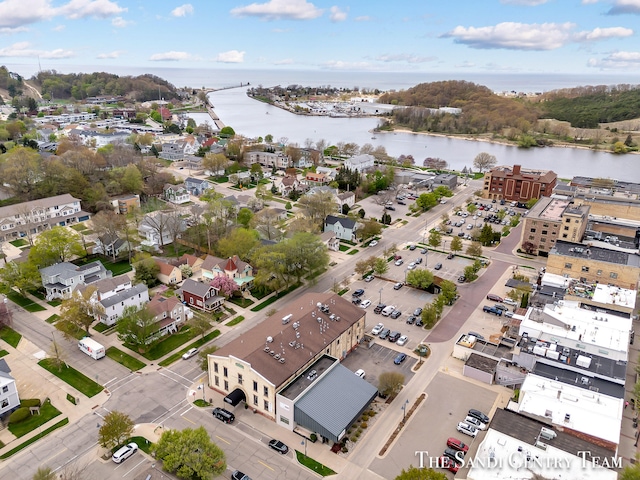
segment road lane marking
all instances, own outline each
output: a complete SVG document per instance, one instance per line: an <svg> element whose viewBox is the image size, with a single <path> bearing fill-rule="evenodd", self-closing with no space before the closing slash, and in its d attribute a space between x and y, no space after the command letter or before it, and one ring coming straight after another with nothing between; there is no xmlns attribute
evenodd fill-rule
<svg viewBox="0 0 640 480"><path fill-rule="evenodd" d="M133 467L122 476L123 479L126 476L145 462L146 462L146 459L144 457L138 464Z"/></svg>
<svg viewBox="0 0 640 480"><path fill-rule="evenodd" d="M261 461L258 461L258 463L259 463L273 471L275 471L272 467L268 465Z"/></svg>
<svg viewBox="0 0 640 480"><path fill-rule="evenodd" d="M46 464L52 459L56 457L67 450L67 448L65 447L57 453L51 456L45 460L44 459L43 465Z"/></svg>
<svg viewBox="0 0 640 480"><path fill-rule="evenodd" d="M182 418L187 421L195 425L197 425L197 423L191 420L184 416L184 414L180 416L182 417Z"/></svg>
<svg viewBox="0 0 640 480"><path fill-rule="evenodd" d="M230 442L225 439L221 437L216 435L216 439L217 438L222 441L230 445Z"/></svg>

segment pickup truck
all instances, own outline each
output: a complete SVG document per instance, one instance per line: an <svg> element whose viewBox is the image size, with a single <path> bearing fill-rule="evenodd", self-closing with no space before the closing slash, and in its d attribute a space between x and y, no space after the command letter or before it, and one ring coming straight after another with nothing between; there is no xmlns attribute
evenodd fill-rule
<svg viewBox="0 0 640 480"><path fill-rule="evenodd" d="M502 316L503 313L502 310L492 306L488 306L487 305L483 306L483 312L490 313L498 316Z"/></svg>

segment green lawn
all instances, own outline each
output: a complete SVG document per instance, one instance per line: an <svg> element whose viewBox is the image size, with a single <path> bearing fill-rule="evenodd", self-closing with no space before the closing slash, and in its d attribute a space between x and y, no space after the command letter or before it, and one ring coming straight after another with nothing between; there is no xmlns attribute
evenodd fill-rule
<svg viewBox="0 0 640 480"><path fill-rule="evenodd" d="M2 455L1 454L0 459L4 459L8 458L23 449L27 447L41 438L69 423L68 417L61 421L41 432L35 435L28 440Z"/></svg>
<svg viewBox="0 0 640 480"><path fill-rule="evenodd" d="M250 310L256 312L261 310L269 305L273 303L287 294L299 287L302 284L296 283L288 288L269 298L255 307Z"/></svg>
<svg viewBox="0 0 640 480"><path fill-rule="evenodd" d="M13 290L10 290L6 295L8 299L15 303L24 309L30 312L34 312L43 311L47 309L32 301L32 300Z"/></svg>
<svg viewBox="0 0 640 480"><path fill-rule="evenodd" d="M347 245L339 245L339 251L343 252L348 251L351 247Z"/></svg>
<svg viewBox="0 0 640 480"><path fill-rule="evenodd" d="M76 231L81 232L85 230L87 230L87 226L86 226L83 224L74 224L69 227Z"/></svg>
<svg viewBox="0 0 640 480"><path fill-rule="evenodd" d="M336 473L335 471L311 458L296 450L296 457L299 463L305 466L314 472L324 477L326 476L335 475Z"/></svg>
<svg viewBox="0 0 640 480"><path fill-rule="evenodd" d="M104 332L105 331L111 327L102 322L99 322L91 328L100 333Z"/></svg>
<svg viewBox="0 0 640 480"><path fill-rule="evenodd" d="M242 308L246 308L253 304L254 302L255 301L242 297L231 297L228 301Z"/></svg>
<svg viewBox="0 0 640 480"><path fill-rule="evenodd" d="M200 347L204 345L211 340L215 339L219 336L221 332L216 329L208 334L183 348L179 351L168 357L159 363L159 365L165 367L171 364L177 360L181 358L182 354L192 348L196 348Z"/></svg>
<svg viewBox="0 0 640 480"><path fill-rule="evenodd" d="M0 338L13 347L16 348L20 341L23 336L17 332L9 327L5 327L0 330Z"/></svg>
<svg viewBox="0 0 640 480"><path fill-rule="evenodd" d="M40 291L36 290L29 290L29 292L28 293L39 299L43 301L47 301L46 300L45 294Z"/></svg>
<svg viewBox="0 0 640 480"><path fill-rule="evenodd" d="M51 359L44 359L37 363L55 376L56 376L90 398L96 395L102 391L103 387L94 381L72 367L68 365L64 366L60 369L56 368Z"/></svg>
<svg viewBox="0 0 640 480"><path fill-rule="evenodd" d="M136 371L141 369L147 365L145 363L112 346L108 348L105 353L110 358L121 364L132 371Z"/></svg>
<svg viewBox="0 0 640 480"><path fill-rule="evenodd" d="M140 354L148 360L156 360L166 355L187 342L194 338L198 334L193 330L187 327L182 329L179 333L169 335L155 345L148 351Z"/></svg>
<svg viewBox="0 0 640 480"><path fill-rule="evenodd" d="M9 354L10 353L5 350L0 350L0 358L5 356Z"/></svg>
<svg viewBox="0 0 640 480"><path fill-rule="evenodd" d="M31 415L19 423L9 424L8 428L11 433L17 437L21 437L37 428L52 419L61 414L62 413L49 402L46 402L41 406L39 415Z"/></svg>
<svg viewBox="0 0 640 480"><path fill-rule="evenodd" d="M151 447L154 444L145 438L140 436L136 436L129 439L128 439L126 443L130 443L133 442L137 444L139 448L147 454L149 455L151 452Z"/></svg>
<svg viewBox="0 0 640 480"><path fill-rule="evenodd" d="M62 303L63 302L59 299L55 299L48 302L47 303L51 306L56 307L61 305Z"/></svg>
<svg viewBox="0 0 640 480"><path fill-rule="evenodd" d="M9 242L9 243L16 247L21 247L29 244L28 243L26 240L22 239L18 239L14 240Z"/></svg>
<svg viewBox="0 0 640 480"><path fill-rule="evenodd" d="M358 253L359 251L358 249L354 249L350 251L346 254L350 255L354 255Z"/></svg>
<svg viewBox="0 0 640 480"><path fill-rule="evenodd" d="M243 316L239 316L225 324L228 326L234 326L238 324L244 320L246 318Z"/></svg>
<svg viewBox="0 0 640 480"><path fill-rule="evenodd" d="M59 318L59 316L58 314L54 314L50 316L45 320L45 321L50 324L52 324L56 322Z"/></svg>

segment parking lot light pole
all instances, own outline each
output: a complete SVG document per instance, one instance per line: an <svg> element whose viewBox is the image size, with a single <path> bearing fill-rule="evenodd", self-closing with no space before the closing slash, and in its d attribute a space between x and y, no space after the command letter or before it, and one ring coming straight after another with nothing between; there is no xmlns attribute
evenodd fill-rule
<svg viewBox="0 0 640 480"><path fill-rule="evenodd" d="M380 288L379 293L380 295L379 300L379 304L382 304L382 299L381 295L382 295L383 288Z"/></svg>
<svg viewBox="0 0 640 480"><path fill-rule="evenodd" d="M404 404L403 404L401 408L402 408L403 412L403 423L405 422L406 418L406 408L410 400L406 399Z"/></svg>

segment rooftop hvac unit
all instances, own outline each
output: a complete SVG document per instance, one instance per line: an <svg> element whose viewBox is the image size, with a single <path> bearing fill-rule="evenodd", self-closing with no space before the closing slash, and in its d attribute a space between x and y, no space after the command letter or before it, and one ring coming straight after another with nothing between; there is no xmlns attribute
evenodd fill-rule
<svg viewBox="0 0 640 480"><path fill-rule="evenodd" d="M273 342L273 338L270 336L269 335L266 339L267 343L271 343Z"/></svg>
<svg viewBox="0 0 640 480"><path fill-rule="evenodd" d="M544 443L537 440L535 446L543 450L546 450L547 448L547 444Z"/></svg>
<svg viewBox="0 0 640 480"><path fill-rule="evenodd" d="M330 320L334 321L335 319L335 314L331 314L329 317Z"/></svg>
<svg viewBox="0 0 640 480"><path fill-rule="evenodd" d="M289 341L289 346L292 347L294 347L296 343L295 341L291 341L290 343Z"/></svg>
<svg viewBox="0 0 640 480"><path fill-rule="evenodd" d="M275 354L274 357L276 360L279 360L281 356L280 354Z"/></svg>
<svg viewBox="0 0 640 480"><path fill-rule="evenodd" d="M268 353L269 353L270 349L268 346L265 346L264 351Z"/></svg>
<svg viewBox="0 0 640 480"><path fill-rule="evenodd" d="M299 328L300 324L299 322L294 322L292 325L294 329L295 329Z"/></svg>
<svg viewBox="0 0 640 480"><path fill-rule="evenodd" d="M551 440L557 437L557 433L551 429L545 427L541 427L540 437L545 439L547 440Z"/></svg>
<svg viewBox="0 0 640 480"><path fill-rule="evenodd" d="M283 325L289 323L293 315L291 314L289 314L282 318L282 323Z"/></svg>
<svg viewBox="0 0 640 480"><path fill-rule="evenodd" d="M279 359L279 362L282 364L286 363L285 362L285 358L283 357Z"/></svg>

